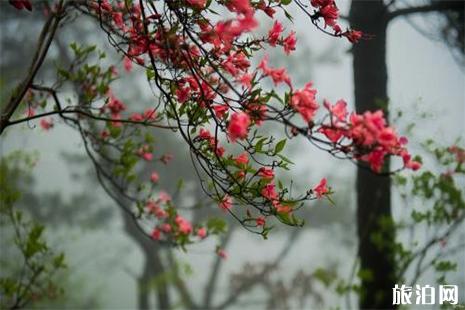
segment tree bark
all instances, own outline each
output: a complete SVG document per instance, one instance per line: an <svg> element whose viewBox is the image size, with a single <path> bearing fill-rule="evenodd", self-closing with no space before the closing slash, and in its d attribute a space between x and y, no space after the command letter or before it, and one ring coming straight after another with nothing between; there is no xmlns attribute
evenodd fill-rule
<svg viewBox="0 0 465 310"><path fill-rule="evenodd" d="M380 309L393 308L391 291L395 283L395 266L392 253L389 249L395 239L395 231L390 228L383 228L381 222L392 221L391 210L391 181L389 176L379 176L366 169L358 167L357 172L356 190L357 194L357 231L359 244L358 251L360 262L362 292L360 298L360 308L375 308ZM364 33L375 36L369 40L363 40L353 46L353 69L355 100L356 109L358 113L383 108L387 119L388 115L387 102L388 104L387 85L388 80L386 62L386 33L388 21L386 8L382 0L362 1L353 0L351 6L349 18L352 26L357 29L362 29ZM376 240L382 240L381 246ZM388 162L385 168L389 168Z"/></svg>

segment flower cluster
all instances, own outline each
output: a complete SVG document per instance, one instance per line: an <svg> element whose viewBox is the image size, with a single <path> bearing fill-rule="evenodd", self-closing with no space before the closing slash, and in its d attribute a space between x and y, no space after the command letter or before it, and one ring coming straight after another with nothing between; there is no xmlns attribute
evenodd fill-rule
<svg viewBox="0 0 465 310"><path fill-rule="evenodd" d="M301 88L296 86L285 67L274 68L266 55L257 66L252 65L258 52L268 47L282 47L284 54L289 55L296 49L297 37L295 32L284 27L279 12L287 12L285 7L289 2L269 0L254 1L243 0L209 1L204 0L164 1L156 5L151 1L118 1L100 0L74 4L100 20L101 25L110 38L109 42L122 54L122 65L126 73L142 67L157 97L157 105L141 112L129 112L130 107L115 95L109 85L117 76L116 67L105 70L91 66L81 66L78 72L64 73L69 80L79 84L90 109L81 109L79 113L104 122L104 126L82 126L80 118L71 120L80 131L84 139L90 139L93 150L107 160L114 169L103 175L115 174L125 186L133 183L138 190L145 186L135 175L134 168L139 161L150 165L156 160L166 164L171 159L169 155L155 156L154 137L140 130L129 130L124 124L165 128L175 131L187 144L195 165L206 177L202 184L207 195L218 203L219 208L233 215L246 228L265 236L270 228L268 216L290 225L302 225L294 214L306 201L327 198L332 192L325 178L302 193L296 193L279 179L280 173L293 163L282 154L287 140L297 136L312 143L336 156L367 164L376 172L381 172L386 159L392 155L403 159L403 168L418 170L420 163L412 159L406 148L407 139L399 136L387 123L381 111L366 112L361 114L348 112L346 101L340 100L333 105L325 100L319 101L316 88L309 82ZM158 220L151 233L152 239L173 241L183 245L193 238L204 238L209 232L207 227L193 225L177 211L168 195L162 193L154 200L152 191L143 200L143 208L152 220ZM314 13L309 15L314 25L325 33L338 37L345 37L354 44L363 37L361 32L349 29L343 32L338 22L339 11L334 0L310 0ZM280 140L273 136L260 125L266 122L280 124L288 137ZM263 14L272 20L272 27L262 35L256 35L259 14ZM153 171L148 178L151 190L159 184L160 176ZM228 10L229 14L217 17L209 13L218 9ZM43 119L41 126L46 130L54 125ZM77 58L89 51L75 48ZM115 159L107 154L120 154Z"/></svg>

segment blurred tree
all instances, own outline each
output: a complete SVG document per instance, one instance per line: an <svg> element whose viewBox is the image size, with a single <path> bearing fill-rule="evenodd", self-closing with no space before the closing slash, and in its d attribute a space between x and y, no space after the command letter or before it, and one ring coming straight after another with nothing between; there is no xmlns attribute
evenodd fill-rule
<svg viewBox="0 0 465 310"><path fill-rule="evenodd" d="M0 199L1 249L0 263L2 267L0 271L0 309L15 309L27 307L32 303L47 298L55 298L62 293L62 286L56 282L57 274L66 267L64 253L56 254L47 241L45 235L45 226L36 221L30 219L27 214L18 209L17 205L21 198L22 185L35 163L35 158L18 151L0 158Z"/></svg>

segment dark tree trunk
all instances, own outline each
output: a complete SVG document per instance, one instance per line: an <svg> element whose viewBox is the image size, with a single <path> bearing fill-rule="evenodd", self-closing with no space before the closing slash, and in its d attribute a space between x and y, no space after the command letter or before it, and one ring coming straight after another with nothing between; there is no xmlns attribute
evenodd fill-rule
<svg viewBox="0 0 465 310"><path fill-rule="evenodd" d="M395 237L395 232L391 229L381 228L380 221L388 222L392 221L391 212L391 178L376 175L366 169L358 168L356 185L357 195L357 229L359 245L358 253L360 260L361 277L362 293L360 297L360 308L393 308L392 301L392 289L395 283L395 264L389 248ZM353 65L355 100L356 109L358 113L383 108L387 115L387 105L388 101L387 90L386 46L387 12L382 0L360 1L353 0L350 12L351 26L373 36L371 40L363 40L353 46ZM381 240L384 245L380 245L376 240ZM390 167L388 162L386 168Z"/></svg>
<svg viewBox="0 0 465 310"><path fill-rule="evenodd" d="M140 247L143 252L145 261L144 264L144 268L141 274L138 278L138 308L142 310L155 308L150 306L150 298L151 294L155 289L157 304L157 309L170 309L170 302L168 290L168 286L162 280L155 288L151 287L152 281L158 276L159 276L166 271L163 265L159 251L159 245L158 245L147 238L136 226L134 219L125 212L121 210L125 225L125 230L128 234Z"/></svg>

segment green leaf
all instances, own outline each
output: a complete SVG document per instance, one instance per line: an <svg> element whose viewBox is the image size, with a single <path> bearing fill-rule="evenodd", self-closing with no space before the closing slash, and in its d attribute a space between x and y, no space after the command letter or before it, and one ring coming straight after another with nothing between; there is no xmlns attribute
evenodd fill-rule
<svg viewBox="0 0 465 310"><path fill-rule="evenodd" d="M280 153L284 148L287 140L285 139L284 139L280 141L276 144L274 152L276 154Z"/></svg>
<svg viewBox="0 0 465 310"><path fill-rule="evenodd" d="M223 233L225 232L227 228L227 224L226 223L223 219L214 217L208 220L207 225L208 231L212 234L218 234Z"/></svg>

